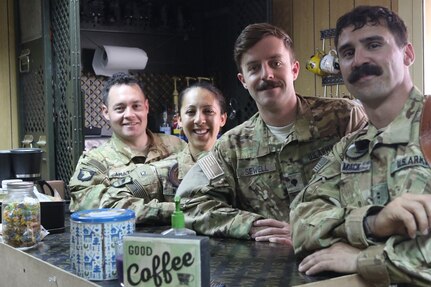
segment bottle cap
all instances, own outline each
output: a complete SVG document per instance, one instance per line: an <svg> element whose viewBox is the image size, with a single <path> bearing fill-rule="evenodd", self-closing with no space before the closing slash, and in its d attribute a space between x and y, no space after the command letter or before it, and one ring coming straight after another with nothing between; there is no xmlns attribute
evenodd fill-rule
<svg viewBox="0 0 431 287"><path fill-rule="evenodd" d="M178 229L186 227L185 226L185 222L184 215L180 208L180 196L176 195L174 199L175 205L175 210L171 216L171 222L172 228Z"/></svg>

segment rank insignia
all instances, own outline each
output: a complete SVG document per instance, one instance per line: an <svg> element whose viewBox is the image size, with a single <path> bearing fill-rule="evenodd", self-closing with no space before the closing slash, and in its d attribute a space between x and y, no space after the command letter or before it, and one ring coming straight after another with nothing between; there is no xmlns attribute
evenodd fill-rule
<svg viewBox="0 0 431 287"><path fill-rule="evenodd" d="M284 175L284 179L286 182L286 187L289 194L295 194L302 190L304 187L304 181L303 181L301 173L291 173L293 174Z"/></svg>

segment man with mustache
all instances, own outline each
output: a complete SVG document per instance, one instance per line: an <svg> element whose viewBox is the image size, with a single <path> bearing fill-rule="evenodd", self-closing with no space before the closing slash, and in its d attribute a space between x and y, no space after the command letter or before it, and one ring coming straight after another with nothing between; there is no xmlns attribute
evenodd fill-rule
<svg viewBox="0 0 431 287"><path fill-rule="evenodd" d="M299 271L312 275L324 271L333 271L343 273L358 273L372 286L388 286L395 283L404 286L431 286L431 241L430 237L431 219L431 169L423 155L419 141L420 120L423 112L424 96L413 84L409 70L415 59L414 48L408 40L406 26L396 13L380 6L359 6L337 20L335 42L338 53L341 72L348 90L362 102L370 122L368 127L344 138L334 146L332 153L323 157L309 185L301 192L293 203L291 215L294 248L297 255L304 258L299 266Z"/></svg>
<svg viewBox="0 0 431 287"><path fill-rule="evenodd" d="M238 79L256 102L258 112L247 121L227 132L219 139L211 153L200 159L183 180L177 191L183 198L183 210L186 216L186 224L201 234L274 242L284 244L291 244L289 220L289 205L297 193L303 188L310 178L313 168L323 154L327 153L339 139L350 132L363 127L367 121L361 106L348 100L310 97L303 97L295 93L294 84L299 72L299 64L294 55L293 44L289 36L279 28L264 22L247 26L239 36L235 44L234 57L238 70Z"/></svg>

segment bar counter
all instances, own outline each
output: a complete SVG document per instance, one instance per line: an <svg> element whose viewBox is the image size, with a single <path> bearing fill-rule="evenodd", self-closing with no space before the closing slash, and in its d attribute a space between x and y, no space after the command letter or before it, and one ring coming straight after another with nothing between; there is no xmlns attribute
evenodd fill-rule
<svg viewBox="0 0 431 287"><path fill-rule="evenodd" d="M328 274L318 277L309 277L297 271L297 265L292 247L273 243L221 238L210 238L210 273L211 287L255 286L294 286L314 282L309 285L316 286L339 286L334 282L321 285L320 282L331 282L331 280L318 281L332 277L336 277L335 274ZM71 267L69 255L70 249L70 231L69 214L66 217L66 232L57 234L51 234L47 236L34 248L24 252L41 260L49 263L70 273ZM163 227L137 227L135 232L158 233L169 228L169 226ZM121 286L115 279L108 281L92 281L99 286ZM357 281L356 275L349 275L354 276L353 280ZM336 280L348 276L343 276L334 279ZM349 283L352 286L362 286L353 284ZM0 261L2 261L0 253Z"/></svg>

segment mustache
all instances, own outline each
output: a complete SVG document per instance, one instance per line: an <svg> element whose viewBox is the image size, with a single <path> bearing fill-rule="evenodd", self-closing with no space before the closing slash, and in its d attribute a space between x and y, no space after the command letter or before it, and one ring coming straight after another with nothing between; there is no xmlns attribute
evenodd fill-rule
<svg viewBox="0 0 431 287"><path fill-rule="evenodd" d="M260 91L261 91L283 86L281 82L271 81L264 81L257 86L257 90Z"/></svg>
<svg viewBox="0 0 431 287"><path fill-rule="evenodd" d="M364 76L370 75L374 75L379 76L383 74L383 71L381 67L374 65L366 64L364 64L358 67L359 68L354 69L348 78L348 83L352 84L356 82L361 78Z"/></svg>

